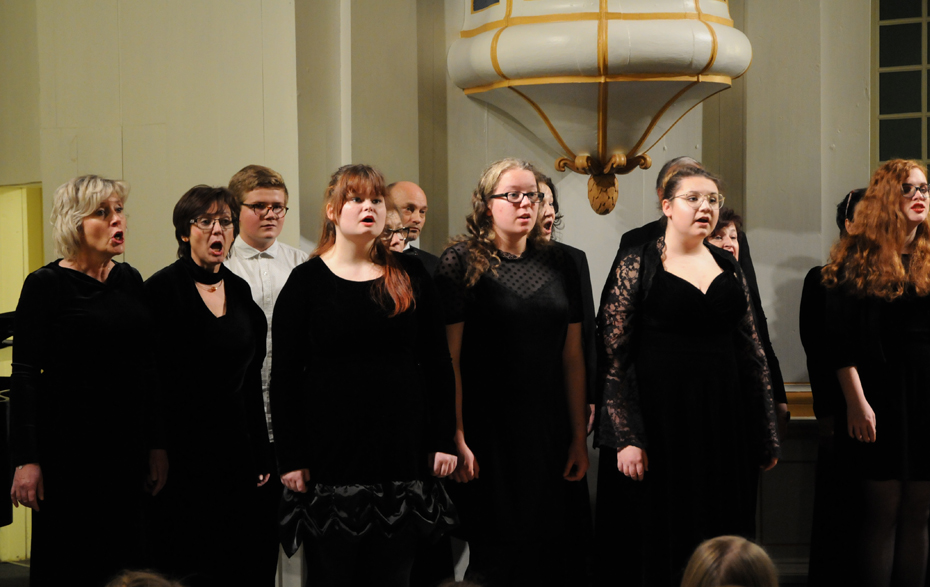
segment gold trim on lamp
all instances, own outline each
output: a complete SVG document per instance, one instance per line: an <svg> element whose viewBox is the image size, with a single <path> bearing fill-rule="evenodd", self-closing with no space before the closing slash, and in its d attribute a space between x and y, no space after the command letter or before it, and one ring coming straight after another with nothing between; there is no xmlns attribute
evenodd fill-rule
<svg viewBox="0 0 930 587"><path fill-rule="evenodd" d="M600 20L601 12L553 14L545 15L511 17L512 9L511 0L508 0L506 16L502 19L490 22L475 28L461 31L460 38L470 38L503 26L516 26L533 24L590 21ZM645 20L698 20L733 27L735 21L712 15L687 12L651 13L629 13L605 12L606 20L628 20L632 21Z"/></svg>

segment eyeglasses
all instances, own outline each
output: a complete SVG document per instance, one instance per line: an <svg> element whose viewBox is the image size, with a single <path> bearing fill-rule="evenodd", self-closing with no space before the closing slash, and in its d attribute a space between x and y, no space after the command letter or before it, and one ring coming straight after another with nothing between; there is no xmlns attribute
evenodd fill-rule
<svg viewBox="0 0 930 587"><path fill-rule="evenodd" d="M913 199L918 191L921 195L921 199L928 199L928 184L914 185L907 183L902 183L903 197Z"/></svg>
<svg viewBox="0 0 930 587"><path fill-rule="evenodd" d="M403 227L397 229L385 228L384 232L382 233L382 237L385 242L389 242L393 239L394 235L398 234L402 236L405 242L409 238L410 227Z"/></svg>
<svg viewBox="0 0 930 587"><path fill-rule="evenodd" d="M530 202L534 204L539 202L544 198L545 194L541 192L506 192L508 193L496 194L488 196L488 199L497 198L504 198L509 202L513 204L521 204L525 196Z"/></svg>
<svg viewBox="0 0 930 587"><path fill-rule="evenodd" d="M719 193L702 194L698 192L689 192L687 193L675 196L672 198L681 198L692 208L696 210L700 208L703 202L706 201L711 209L718 209L723 206L725 199L723 195Z"/></svg>
<svg viewBox="0 0 930 587"><path fill-rule="evenodd" d="M255 204L242 204L242 206L249 208L258 216L265 216L270 209L273 216L278 217L284 217L289 209L288 207L277 204L253 203Z"/></svg>
<svg viewBox="0 0 930 587"><path fill-rule="evenodd" d="M204 232L208 232L212 231L215 223L219 223L219 224L223 231L231 230L233 227L233 220L227 217L213 218L198 217L190 220L190 224L195 226Z"/></svg>

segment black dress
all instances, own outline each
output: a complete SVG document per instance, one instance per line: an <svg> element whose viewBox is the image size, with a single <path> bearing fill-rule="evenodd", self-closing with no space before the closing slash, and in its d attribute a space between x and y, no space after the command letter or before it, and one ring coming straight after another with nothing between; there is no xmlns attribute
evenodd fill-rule
<svg viewBox="0 0 930 587"><path fill-rule="evenodd" d="M664 238L627 253L610 274L598 320L601 399L595 441L602 449L599 472L597 531L602 585L613 583L620 568L629 585L677 585L692 550L705 539L724 534L750 535L753 530L758 469L777 454L778 443L768 370L750 309L749 292L732 256L713 247L707 247L723 270L703 293L688 282L664 270L661 259ZM648 458L648 469L642 482L632 481L617 470L616 449L628 446L644 448Z"/></svg>
<svg viewBox="0 0 930 587"><path fill-rule="evenodd" d="M358 282L338 278L318 256L294 269L280 294L273 315L272 415L279 474L309 468L311 489L304 495L286 489L282 509L282 543L290 556L303 540L359 542L370 536L406 539L415 534L438 537L457 523L457 516L440 481L433 477L426 456L434 451L454 454L454 378L433 284L420 262L410 256L395 255L412 281L416 307L391 318L374 298L375 287L381 280Z"/></svg>
<svg viewBox="0 0 930 587"><path fill-rule="evenodd" d="M584 584L584 534L590 526L586 481L570 482L563 478L571 435L562 365L562 356L568 325L582 321L578 276L568 256L558 246L529 247L519 259L502 258L496 273L486 272L473 287L465 288L465 278L469 257L465 243L457 243L443 252L435 279L444 303L446 324L464 323L460 360L463 403L462 409L465 441L475 455L480 472L476 480L450 488L462 515L463 535L470 545L469 576L480 576L489 585Z"/></svg>
<svg viewBox="0 0 930 587"><path fill-rule="evenodd" d="M207 274L186 257L152 275L144 284L156 322L155 337L164 393L170 469L167 485L153 501L150 514L151 544L157 569L185 580L186 586L209 585L258 584L255 551L256 497L258 474L273 472L267 438L261 384L261 367L264 356L266 318L252 299L249 284L221 265L219 274ZM218 318L206 306L194 282L221 277L226 297L226 314Z"/></svg>
<svg viewBox="0 0 930 587"><path fill-rule="evenodd" d="M163 447L159 440L153 382L154 363L148 338L151 320L144 301L141 275L126 263L116 263L103 283L75 270L62 268L57 260L31 274L24 283L16 313L11 410L14 465L38 463L42 470L46 497L33 514L31 585L72 585L76 569L87 584L101 585L124 567L143 564L141 553L141 517L149 449Z"/></svg>
<svg viewBox="0 0 930 587"><path fill-rule="evenodd" d="M835 338L834 368L853 366L857 368L865 397L876 415L877 439L874 443L859 442L848 435L846 409L836 409L835 440L838 458L849 474L861 479L877 480L930 481L930 360L930 296L921 297L909 292L891 302L872 297L859 298L845 295L838 290L829 290L827 300L830 332Z"/></svg>

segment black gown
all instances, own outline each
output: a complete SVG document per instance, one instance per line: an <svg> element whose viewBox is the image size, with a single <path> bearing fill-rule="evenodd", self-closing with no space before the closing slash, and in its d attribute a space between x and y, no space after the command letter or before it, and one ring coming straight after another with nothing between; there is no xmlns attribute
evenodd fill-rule
<svg viewBox="0 0 930 587"><path fill-rule="evenodd" d="M61 267L58 260L32 273L25 281L15 317L11 403L11 425L14 465L38 463L42 470L46 497L33 514L31 585L72 585L76 571L87 584L101 585L125 567L142 564L141 518L149 449L163 447L158 436L157 407L153 377L154 363L149 342L150 316L145 305L141 275L126 263L116 263L103 283L80 272Z"/></svg>
<svg viewBox="0 0 930 587"><path fill-rule="evenodd" d="M464 323L460 360L465 441L478 461L479 475L475 480L450 487L461 513L463 536L470 544L469 576L480 576L489 585L561 584L576 585L584 583L584 553L580 546L586 543L585 531L590 527L586 481L572 482L562 479L571 435L561 358L568 326L582 321L578 276L569 257L558 246L529 247L519 259L502 258L496 274L486 272L471 289L464 286L469 255L465 243L457 243L443 252L435 278L444 303L446 324Z"/></svg>
<svg viewBox="0 0 930 587"><path fill-rule="evenodd" d="M921 297L909 292L891 302L872 297L860 298L845 295L837 289L827 291L829 333L834 339L834 368L853 366L857 368L865 397L876 414L877 440L873 443L861 443L847 435L847 410L837 408L835 416L835 439L837 456L847 473L857 478L875 480L930 481L930 360L930 296Z"/></svg>
<svg viewBox="0 0 930 587"><path fill-rule="evenodd" d="M662 238L626 254L610 275L598 320L601 399L595 441L602 449L599 471L597 530L601 584L612 584L620 571L629 585L677 585L693 549L704 539L727 534L751 536L759 468L777 454L778 443L768 370L751 311L748 290L731 255L709 246L711 253L723 270L703 293L688 282L664 270L660 256ZM632 481L617 470L616 449L634 445L647 451L648 469L642 482Z"/></svg>
<svg viewBox="0 0 930 587"><path fill-rule="evenodd" d="M274 307L272 334L275 357L272 369L271 405L279 474L309 468L311 489L304 495L285 489L281 512L282 543L289 556L306 539L358 542L369 535L390 538L420 534L437 538L457 523L457 516L441 482L431 475L426 456L434 451L454 454L454 378L433 283L418 259L396 254L414 289L415 307L392 318L373 298L373 290L380 280L357 282L340 278L317 256L293 270Z"/></svg>
<svg viewBox="0 0 930 587"><path fill-rule="evenodd" d="M155 569L183 578L186 585L259 585L260 569L256 567L256 487L259 473L274 473L266 430L261 384L261 367L264 357L266 318L252 299L249 284L221 265L218 277L223 279L226 298L226 314L217 318L205 304L194 281L204 279L204 272L186 257L155 273L144 284L156 322L155 337L164 393L170 469L168 482L148 513Z"/></svg>

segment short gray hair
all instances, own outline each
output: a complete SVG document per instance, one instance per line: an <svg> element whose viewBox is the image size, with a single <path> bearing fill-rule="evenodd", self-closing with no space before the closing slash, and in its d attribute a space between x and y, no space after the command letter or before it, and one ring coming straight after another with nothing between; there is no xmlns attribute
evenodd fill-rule
<svg viewBox="0 0 930 587"><path fill-rule="evenodd" d="M106 179L96 175L84 175L72 179L59 187L55 192L50 220L53 227L53 237L57 254L66 259L73 259L81 249L81 233L83 220L90 215L105 201L115 194L124 203L128 197L129 186L125 181Z"/></svg>

